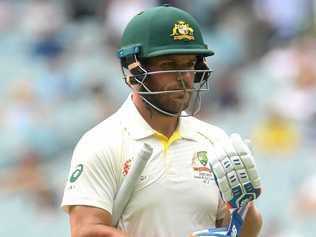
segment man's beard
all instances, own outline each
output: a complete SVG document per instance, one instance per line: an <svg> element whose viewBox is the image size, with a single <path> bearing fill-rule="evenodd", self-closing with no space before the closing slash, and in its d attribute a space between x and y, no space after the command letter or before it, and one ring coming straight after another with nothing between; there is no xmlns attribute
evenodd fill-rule
<svg viewBox="0 0 316 237"><path fill-rule="evenodd" d="M192 95L192 92L186 92L183 90L179 90L179 92L166 93L156 94L143 94L142 97L144 97L148 102L144 101L145 104L151 109L153 109L159 113L164 115L167 116L172 116L167 114L163 113L164 112L175 115L180 115L182 111L186 110L189 106ZM141 91L142 92L147 92L142 86ZM150 105L149 102L153 105L158 108L158 109L157 109ZM184 93L183 97L180 95L178 96L179 93ZM160 109L161 111L157 110Z"/></svg>

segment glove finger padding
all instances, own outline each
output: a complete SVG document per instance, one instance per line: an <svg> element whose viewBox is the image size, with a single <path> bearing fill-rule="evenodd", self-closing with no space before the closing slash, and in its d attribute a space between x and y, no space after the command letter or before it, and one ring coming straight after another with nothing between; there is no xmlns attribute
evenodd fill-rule
<svg viewBox="0 0 316 237"><path fill-rule="evenodd" d="M257 172L254 160L249 149L238 134L232 134L230 138L220 143L214 145L214 154L209 164L214 176L222 197L224 201L228 203L230 207L237 208L244 206L250 201L258 198L261 192L261 188L260 179Z"/></svg>
<svg viewBox="0 0 316 237"><path fill-rule="evenodd" d="M261 187L261 182L257 172L256 165L253 157L250 150L246 144L243 141L239 134L235 133L231 135L231 142L242 161L245 167L250 180L252 184L255 189L260 189ZM260 194L259 192L258 197Z"/></svg>
<svg viewBox="0 0 316 237"><path fill-rule="evenodd" d="M226 155L225 151L221 148L221 144L215 144L214 147L214 153L211 157L209 165L214 175L214 178L216 183L219 188L221 196L224 201L232 199L233 197L231 186L230 186L226 175L227 175L228 172L233 170L232 164L229 159L225 159Z"/></svg>

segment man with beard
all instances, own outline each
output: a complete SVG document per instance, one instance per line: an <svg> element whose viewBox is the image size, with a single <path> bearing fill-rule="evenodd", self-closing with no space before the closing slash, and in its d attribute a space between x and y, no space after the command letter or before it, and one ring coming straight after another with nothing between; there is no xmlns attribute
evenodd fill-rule
<svg viewBox="0 0 316 237"><path fill-rule="evenodd" d="M239 137L239 146L219 128L201 121L193 117L200 109L200 92L208 90L208 80L211 72L204 58L214 54L204 43L198 24L192 16L179 9L165 5L141 12L132 19L125 29L118 54L120 59L125 82L133 91L119 110L83 136L75 148L71 165L70 176L66 186L62 205L70 216L72 237L105 237L110 236L125 237L129 236L164 237L185 237L197 230L228 225L230 215L229 208L247 207L248 211L241 232L242 237L250 237L257 236L262 224L261 216L252 201L260 195L261 187L251 152ZM136 161L138 152L143 144L147 144L154 150L135 185L132 195L119 218L118 225L112 220L115 199L124 179L128 178L130 168Z"/></svg>

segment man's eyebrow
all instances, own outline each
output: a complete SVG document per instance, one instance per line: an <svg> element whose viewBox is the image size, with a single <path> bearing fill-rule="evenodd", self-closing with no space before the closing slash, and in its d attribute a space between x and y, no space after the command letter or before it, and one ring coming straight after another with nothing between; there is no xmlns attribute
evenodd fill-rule
<svg viewBox="0 0 316 237"><path fill-rule="evenodd" d="M176 60L175 60L169 59L171 60L166 60L158 63L161 65L166 64L176 64L183 65L190 64L197 61L196 60L196 59L189 60L184 62L179 62L181 63L176 62Z"/></svg>
<svg viewBox="0 0 316 237"><path fill-rule="evenodd" d="M160 65L169 64L177 64L176 61L172 60L165 60L167 61L163 61L159 63Z"/></svg>

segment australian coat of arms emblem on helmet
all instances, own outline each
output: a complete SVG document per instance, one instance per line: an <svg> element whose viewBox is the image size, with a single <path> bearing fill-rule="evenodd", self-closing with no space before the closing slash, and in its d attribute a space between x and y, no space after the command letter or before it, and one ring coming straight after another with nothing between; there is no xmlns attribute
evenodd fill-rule
<svg viewBox="0 0 316 237"><path fill-rule="evenodd" d="M190 27L189 24L184 21L180 20L176 22L173 27L172 32L170 35L171 36L173 36L174 40L194 40L193 32L194 32L193 28Z"/></svg>

